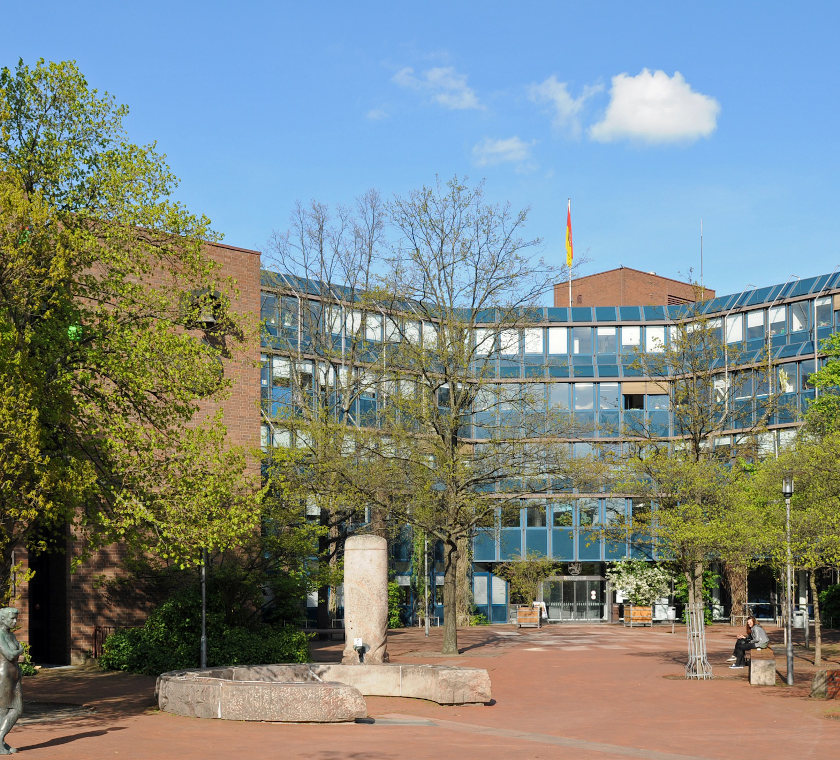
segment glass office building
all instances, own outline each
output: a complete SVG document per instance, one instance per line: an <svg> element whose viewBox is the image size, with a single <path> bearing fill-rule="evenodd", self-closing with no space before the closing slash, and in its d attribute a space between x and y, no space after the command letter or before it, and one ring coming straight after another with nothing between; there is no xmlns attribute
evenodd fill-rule
<svg viewBox="0 0 840 760"><path fill-rule="evenodd" d="M526 386L530 396L544 400L546 409L567 410L590 434L569 443L571 456L589 456L598 447L620 457L627 437L641 425L663 437L676 435L664 379L644 376L639 368L638 355L662 351L672 338L673 324L702 316L724 346L731 347L739 365L727 368L741 378L733 402L740 409L739 422L716 438L716 445L727 446L761 409L762 398L775 391L780 401L759 437L760 448L769 453L793 437L808 403L815 395L808 378L820 365L819 342L840 327L840 272L749 290L690 305L543 308L529 311L529 325L515 331L494 361L495 382L509 387ZM604 575L607 562L629 556L644 556L643 549L593 533L593 527L617 523L648 506L628 496L601 490L584 492L559 484L532 498L522 498L520 512L500 514L494 527L478 530L473 540L473 589L475 606L493 622L507 621L508 592L506 583L493 573L497 564L533 552L558 560L562 572L542 585L542 594L550 620L606 620L610 616L609 594ZM262 402L265 419L270 419L291 395L290 363L308 355L311 368L306 381L318 383L318 356L311 353L299 316L309 306L301 301L319 299L318 288L284 287L286 281L266 273L263 278L262 311L263 322ZM360 395L354 412L361 421L374 419L378 404L387 403L379 394ZM365 322L366 338L373 344L385 341L389 320L384 312ZM262 436L264 448L292 443L265 421ZM486 425L474 418L469 436L480 443ZM397 552L397 563L410 561ZM358 318L345 309L344 319Z"/></svg>

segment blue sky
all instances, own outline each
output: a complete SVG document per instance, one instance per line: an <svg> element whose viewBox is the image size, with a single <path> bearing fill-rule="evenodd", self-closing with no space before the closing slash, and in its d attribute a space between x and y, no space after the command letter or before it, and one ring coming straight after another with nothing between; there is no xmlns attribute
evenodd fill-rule
<svg viewBox="0 0 840 760"><path fill-rule="evenodd" d="M704 220L704 282L722 293L832 271L840 262L840 152L836 146L840 123L837 42L840 8L836 2L703 2L684 9L672 2L361 2L84 2L5 5L1 64L75 58L91 84L130 106L129 131L136 142L155 140L182 181L178 196L192 209L208 214L229 244L265 250L272 231L284 228L296 199L346 204L372 186L387 197L453 174L485 180L489 198L531 208L527 232L543 239L542 255L562 263L566 199L571 196L576 258L588 258L581 275L625 264L671 277L699 276L699 225Z"/></svg>

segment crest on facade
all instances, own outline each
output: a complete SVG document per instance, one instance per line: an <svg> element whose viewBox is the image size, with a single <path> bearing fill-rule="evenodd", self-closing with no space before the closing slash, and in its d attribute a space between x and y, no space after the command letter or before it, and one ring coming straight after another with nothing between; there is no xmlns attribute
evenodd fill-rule
<svg viewBox="0 0 840 760"><path fill-rule="evenodd" d="M572 562L567 564L567 571L569 575L576 576L581 574L582 568L582 564L579 562Z"/></svg>

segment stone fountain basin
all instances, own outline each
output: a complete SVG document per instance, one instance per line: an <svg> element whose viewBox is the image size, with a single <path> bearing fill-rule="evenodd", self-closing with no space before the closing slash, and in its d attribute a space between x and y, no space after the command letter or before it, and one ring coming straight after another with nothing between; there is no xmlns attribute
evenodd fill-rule
<svg viewBox="0 0 840 760"><path fill-rule="evenodd" d="M386 696L420 698L444 704L488 703L491 699L490 680L486 670L443 665L403 664L355 665L309 663L305 664L244 666L174 671L162 674L157 681L158 704L161 710L190 717L289 722L348 722L367 716L365 696Z"/></svg>

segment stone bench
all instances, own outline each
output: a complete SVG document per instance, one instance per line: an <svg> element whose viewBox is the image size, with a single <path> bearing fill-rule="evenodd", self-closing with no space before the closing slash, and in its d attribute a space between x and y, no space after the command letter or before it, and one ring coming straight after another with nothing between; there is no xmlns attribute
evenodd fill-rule
<svg viewBox="0 0 840 760"><path fill-rule="evenodd" d="M366 704L360 692L347 684L322 681L309 671L306 665L279 666L282 672L272 671L272 666L176 671L162 674L158 679L156 688L159 708L163 711L189 717L252 721L302 722L351 722L367 716Z"/></svg>
<svg viewBox="0 0 840 760"><path fill-rule="evenodd" d="M776 682L776 661L775 654L772 648L766 647L767 648L750 650L749 681L750 685L774 686Z"/></svg>
<svg viewBox="0 0 840 760"><path fill-rule="evenodd" d="M176 671L162 674L158 679L156 691L160 710L189 717L288 722L348 722L367 716L364 696L406 697L424 699L444 704L486 703L491 701L490 679L486 670L443 665L405 664L353 665L309 663L303 664L246 666Z"/></svg>

